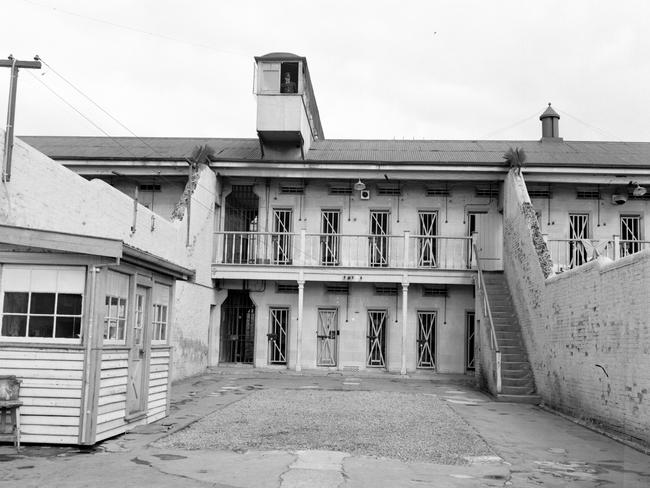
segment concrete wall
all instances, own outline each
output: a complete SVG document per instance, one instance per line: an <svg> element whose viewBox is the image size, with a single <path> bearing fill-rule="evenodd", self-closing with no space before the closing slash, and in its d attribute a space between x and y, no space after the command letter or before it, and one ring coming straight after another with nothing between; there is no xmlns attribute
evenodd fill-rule
<svg viewBox="0 0 650 488"><path fill-rule="evenodd" d="M524 180L511 173L506 179L504 191L504 268L519 320L539 393L546 404L577 417L603 425L645 442L650 442L650 408L647 396L650 383L650 336L648 291L650 287L650 252L646 251L615 262L602 258L556 276L544 279L543 264L533 240L533 218L524 209L528 199Z"/></svg>
<svg viewBox="0 0 650 488"><path fill-rule="evenodd" d="M387 338L386 357L388 370L399 372L401 364L402 299L401 285L397 296L379 296L374 293L374 286L367 284L351 283L349 296L326 293L323 283L308 282L305 286L303 321L303 340L301 366L306 369L316 368L318 307L334 307L338 309L339 327L339 367L366 369L368 322L367 313L368 309L386 309L388 313L386 325ZM418 311L437 311L436 344L436 355L437 371L448 373L465 373L465 313L475 309L472 286L449 286L449 295L445 303L444 297L423 297L421 285L410 285L408 290L407 349L407 371L416 371ZM269 307L288 307L290 311L288 367L294 369L296 360L298 294L276 293L275 283L270 281L264 291L251 292L250 296L256 306L255 367L268 367L268 343L266 335L269 331Z"/></svg>

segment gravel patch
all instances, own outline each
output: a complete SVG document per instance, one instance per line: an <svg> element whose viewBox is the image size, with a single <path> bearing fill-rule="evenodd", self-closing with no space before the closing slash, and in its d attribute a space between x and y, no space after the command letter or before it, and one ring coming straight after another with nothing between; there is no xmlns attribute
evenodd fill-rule
<svg viewBox="0 0 650 488"><path fill-rule="evenodd" d="M443 464L464 464L463 456L477 456L494 454L489 447L461 417L436 396L390 392L346 391L262 390L251 393L242 400L212 414L184 429L158 441L154 446L190 449L211 449L240 451L253 450L293 450L316 449L342 451L352 454L394 458L404 461L422 461Z"/></svg>

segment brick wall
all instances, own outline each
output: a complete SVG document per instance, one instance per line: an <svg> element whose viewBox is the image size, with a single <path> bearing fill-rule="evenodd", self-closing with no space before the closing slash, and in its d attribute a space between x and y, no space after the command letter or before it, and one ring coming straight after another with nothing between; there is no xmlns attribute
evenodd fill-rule
<svg viewBox="0 0 650 488"><path fill-rule="evenodd" d="M644 442L650 442L650 327L650 252L642 252L614 262L604 257L562 274L545 279L537 249L533 243L531 219L522 209L529 199L521 176L511 173L506 179L504 191L504 267L539 392L545 404L577 417L602 425Z"/></svg>

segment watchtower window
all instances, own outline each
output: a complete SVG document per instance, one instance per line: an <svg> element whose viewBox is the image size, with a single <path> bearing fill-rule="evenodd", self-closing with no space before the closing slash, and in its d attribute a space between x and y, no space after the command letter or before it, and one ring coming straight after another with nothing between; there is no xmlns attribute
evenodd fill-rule
<svg viewBox="0 0 650 488"><path fill-rule="evenodd" d="M298 93L298 62L282 62L281 65L281 70L280 93Z"/></svg>

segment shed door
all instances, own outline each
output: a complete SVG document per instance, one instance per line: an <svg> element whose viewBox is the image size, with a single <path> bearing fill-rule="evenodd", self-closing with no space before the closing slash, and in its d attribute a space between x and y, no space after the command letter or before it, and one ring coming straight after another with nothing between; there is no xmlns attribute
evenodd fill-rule
<svg viewBox="0 0 650 488"><path fill-rule="evenodd" d="M478 233L478 239L477 246L483 268L486 270L498 270L502 269L502 223L498 214L492 214L485 212L468 212L468 235L471 236L474 232ZM476 265L470 244L469 256L472 258L468 261L472 266Z"/></svg>
<svg viewBox="0 0 650 488"><path fill-rule="evenodd" d="M127 389L127 415L135 415L146 410L147 383L146 379L150 354L150 323L151 319L150 306L150 297L151 289L138 285L136 290L134 316L131 322L131 331L129 335L131 343L129 354L129 369Z"/></svg>

